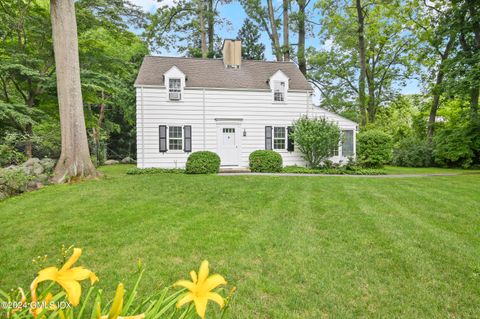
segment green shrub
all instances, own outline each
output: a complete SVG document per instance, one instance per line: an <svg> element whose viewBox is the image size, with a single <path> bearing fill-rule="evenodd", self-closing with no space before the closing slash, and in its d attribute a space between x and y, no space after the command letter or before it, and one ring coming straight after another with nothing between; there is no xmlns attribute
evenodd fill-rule
<svg viewBox="0 0 480 319"><path fill-rule="evenodd" d="M311 118L303 117L294 122L294 129L292 136L305 161L309 164L310 167L317 167L328 158L332 156L332 150L338 148L341 136L340 128L335 124L323 118Z"/></svg>
<svg viewBox="0 0 480 319"><path fill-rule="evenodd" d="M391 142L392 140L389 134L376 130L368 130L368 131L358 134L357 143L357 161L362 167L373 168L380 168L390 162L392 150Z"/></svg>
<svg viewBox="0 0 480 319"><path fill-rule="evenodd" d="M32 178L29 176L21 169L15 168L17 169L0 169L0 199L3 199L7 197L23 193L27 190L28 184Z"/></svg>
<svg viewBox="0 0 480 319"><path fill-rule="evenodd" d="M414 167L427 167L431 166L432 162L432 151L428 141L410 137L411 138L406 138L401 141L398 146L394 148L393 153L393 158L392 163L397 166Z"/></svg>
<svg viewBox="0 0 480 319"><path fill-rule="evenodd" d="M181 174L185 173L185 169L180 169L152 168L143 168L145 169L137 168L131 168L126 171L126 174L131 175L147 175L164 174L168 173L175 174Z"/></svg>
<svg viewBox="0 0 480 319"><path fill-rule="evenodd" d="M433 140L433 155L435 163L441 166L452 167L460 166L466 168L480 163L480 122L474 122L463 125L444 128L436 133Z"/></svg>
<svg viewBox="0 0 480 319"><path fill-rule="evenodd" d="M9 145L3 144L4 145L0 145L0 167L15 164L19 164L25 161L25 155L17 150L13 147Z"/></svg>
<svg viewBox="0 0 480 319"><path fill-rule="evenodd" d="M280 154L274 151L270 150L258 150L251 153L249 157L249 167L252 172L260 172L267 173L281 172L283 167L283 162L282 158Z"/></svg>
<svg viewBox="0 0 480 319"><path fill-rule="evenodd" d="M218 173L220 166L220 158L216 153L208 151L201 151L197 152L190 154L187 160L185 172L188 174L209 174Z"/></svg>

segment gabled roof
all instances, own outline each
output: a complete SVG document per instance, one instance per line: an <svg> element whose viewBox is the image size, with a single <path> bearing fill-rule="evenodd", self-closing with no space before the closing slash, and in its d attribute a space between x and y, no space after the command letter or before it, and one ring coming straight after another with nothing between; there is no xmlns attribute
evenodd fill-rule
<svg viewBox="0 0 480 319"><path fill-rule="evenodd" d="M224 64L222 59L210 59L167 57L146 56L144 59L135 83L136 86L149 85L155 85L164 86L164 73L174 66L181 70L186 76L186 87L224 88L241 89L270 89L268 82L269 78L280 69L289 79L289 90L312 90L311 86L295 64L292 62L271 62L263 61L243 60L239 69L225 68Z"/></svg>

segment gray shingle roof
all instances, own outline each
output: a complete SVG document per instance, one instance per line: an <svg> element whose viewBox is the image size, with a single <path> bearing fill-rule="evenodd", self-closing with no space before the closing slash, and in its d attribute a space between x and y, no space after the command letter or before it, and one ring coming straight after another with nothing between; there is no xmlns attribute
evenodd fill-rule
<svg viewBox="0 0 480 319"><path fill-rule="evenodd" d="M280 70L289 77L289 89L294 90L312 90L311 86L295 64L292 62L275 62L243 60L240 69L225 68L222 59L209 59L166 57L146 56L144 59L135 83L136 86L147 85L164 85L164 81L163 74L170 69L174 65L182 71L186 76L186 87L229 88L256 89L269 89L268 79L276 72Z"/></svg>

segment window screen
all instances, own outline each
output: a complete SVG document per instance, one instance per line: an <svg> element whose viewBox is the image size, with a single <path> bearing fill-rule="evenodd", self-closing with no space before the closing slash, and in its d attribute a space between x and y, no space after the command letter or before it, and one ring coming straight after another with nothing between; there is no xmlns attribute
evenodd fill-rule
<svg viewBox="0 0 480 319"><path fill-rule="evenodd" d="M285 99L285 82L277 81L275 81L274 84L274 101L284 101Z"/></svg>
<svg viewBox="0 0 480 319"><path fill-rule="evenodd" d="M345 130L343 131L344 139L342 145L342 156L346 157L355 155L354 154L353 139L354 130Z"/></svg>

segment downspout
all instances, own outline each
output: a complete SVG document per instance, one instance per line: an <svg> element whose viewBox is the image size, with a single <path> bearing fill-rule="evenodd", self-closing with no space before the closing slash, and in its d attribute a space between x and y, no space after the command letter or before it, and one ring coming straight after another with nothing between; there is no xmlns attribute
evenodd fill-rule
<svg viewBox="0 0 480 319"><path fill-rule="evenodd" d="M144 109L143 90L143 85L140 89L141 93L141 101L140 105L141 111L140 113L141 117L141 141L142 145L141 152L141 168L143 168L145 167L144 160L144 151L145 147L144 142Z"/></svg>
<svg viewBox="0 0 480 319"><path fill-rule="evenodd" d="M203 149L205 152L206 148L206 111L205 94L205 88L203 88Z"/></svg>

